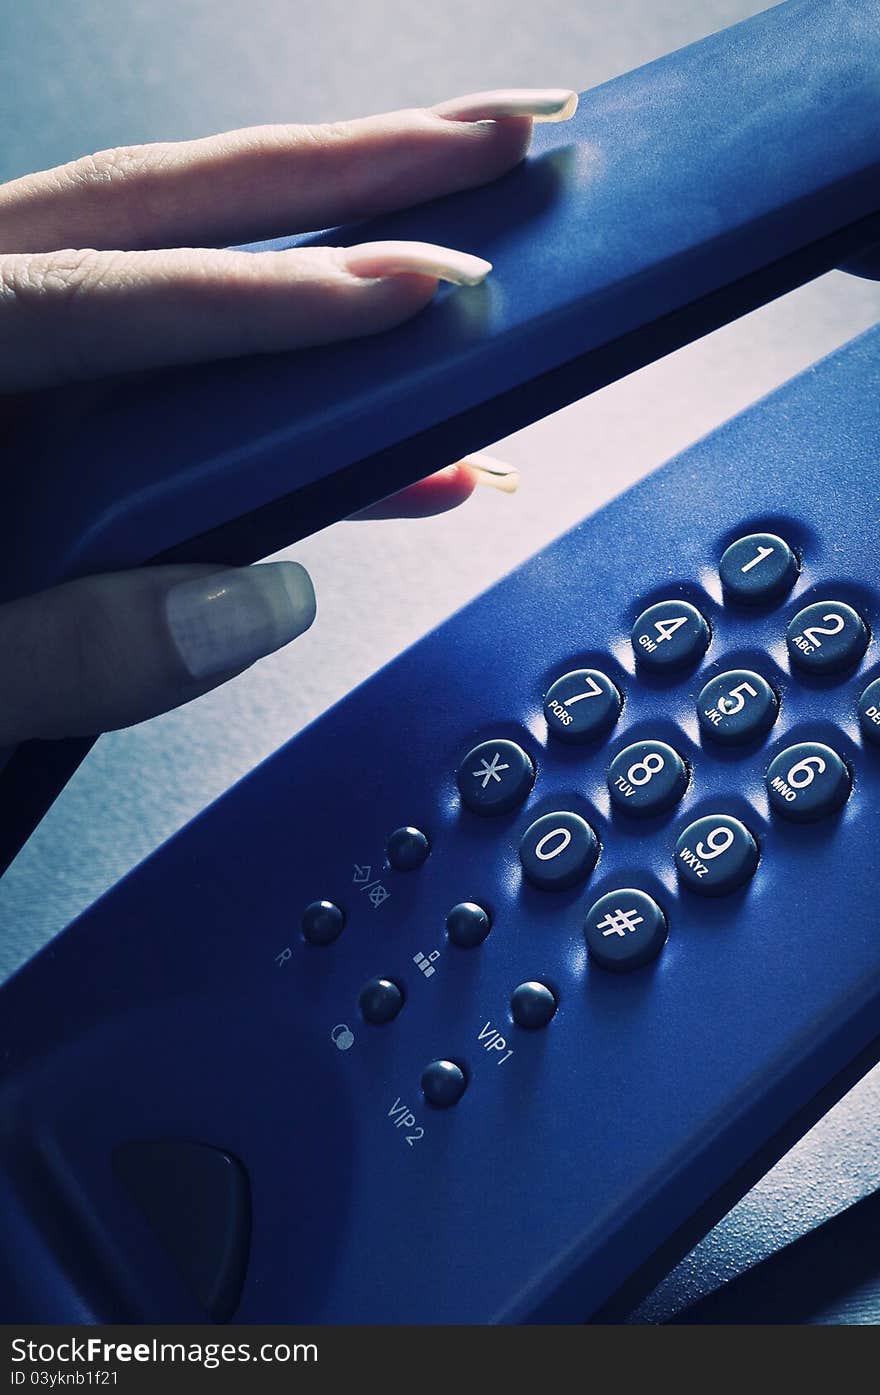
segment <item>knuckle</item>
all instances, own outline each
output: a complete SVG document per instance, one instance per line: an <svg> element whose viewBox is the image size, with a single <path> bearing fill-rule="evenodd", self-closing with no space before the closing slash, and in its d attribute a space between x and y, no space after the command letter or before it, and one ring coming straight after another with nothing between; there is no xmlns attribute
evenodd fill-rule
<svg viewBox="0 0 880 1395"><path fill-rule="evenodd" d="M72 183L90 188L100 187L139 177L155 161L156 155L149 156L150 146L131 146L110 148L81 157L66 166L64 172L68 180Z"/></svg>

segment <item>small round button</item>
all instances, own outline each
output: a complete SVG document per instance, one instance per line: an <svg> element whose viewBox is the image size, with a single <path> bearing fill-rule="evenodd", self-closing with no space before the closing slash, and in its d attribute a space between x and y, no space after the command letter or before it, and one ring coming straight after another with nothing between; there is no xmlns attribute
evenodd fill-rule
<svg viewBox="0 0 880 1395"><path fill-rule="evenodd" d="M733 670L718 675L705 685L697 700L697 715L702 732L713 740L725 744L745 743L766 733L775 722L779 709L779 702L773 689L765 679L753 671Z"/></svg>
<svg viewBox="0 0 880 1395"><path fill-rule="evenodd" d="M747 605L758 605L779 599L791 589L799 573L798 559L784 539L770 533L753 533L736 540L723 553L719 566L719 572L725 599Z"/></svg>
<svg viewBox="0 0 880 1395"><path fill-rule="evenodd" d="M815 674L825 674L843 671L854 666L864 653L868 642L867 627L857 612L846 603L834 601L822 601L808 605L796 614L787 628L786 639L791 662L804 671Z"/></svg>
<svg viewBox="0 0 880 1395"><path fill-rule="evenodd" d="M767 769L766 784L771 805L776 812L797 821L806 822L828 815L843 805L851 792L852 783L848 768L842 759L832 748L817 742L802 742L789 747L774 758Z"/></svg>
<svg viewBox="0 0 880 1395"><path fill-rule="evenodd" d="M404 996L400 987L393 981L385 978L377 977L368 982L360 992L359 1004L362 1015L367 1022L376 1025L387 1023L395 1018L403 1006Z"/></svg>
<svg viewBox="0 0 880 1395"><path fill-rule="evenodd" d="M534 783L535 769L528 755L514 742L504 739L481 743L468 752L457 771L457 783L463 801L470 810L480 815L495 815L509 812L525 801Z"/></svg>
<svg viewBox="0 0 880 1395"><path fill-rule="evenodd" d="M636 889L626 888L619 891L609 892L594 903L587 915L584 933L591 958L603 968L614 971L629 971L650 962L657 956L665 943L668 933L666 917L658 904L648 894Z"/></svg>
<svg viewBox="0 0 880 1395"><path fill-rule="evenodd" d="M720 814L702 817L691 823L678 838L675 851L675 861L679 877L684 885L697 892L707 895L721 895L736 889L753 875L758 865L758 847L753 835L739 819Z"/></svg>
<svg viewBox="0 0 880 1395"><path fill-rule="evenodd" d="M682 798L688 783L687 767L677 752L666 743L656 740L644 740L626 747L612 760L607 773L607 781L612 801L616 808L628 814L643 816L654 815L669 808Z"/></svg>
<svg viewBox="0 0 880 1395"><path fill-rule="evenodd" d="M572 812L559 811L542 816L528 827L520 841L519 854L525 876L537 887L547 890L564 889L586 878L595 866L599 853L599 843L595 832L582 817Z"/></svg>
<svg viewBox="0 0 880 1395"><path fill-rule="evenodd" d="M341 933L345 924L345 914L339 906L327 900L318 900L309 904L304 910L301 920L301 929L306 940L315 945L326 945L332 943Z"/></svg>
<svg viewBox="0 0 880 1395"><path fill-rule="evenodd" d="M858 706L858 716L862 732L866 739L872 742L880 743L880 678L873 681L862 693Z"/></svg>
<svg viewBox="0 0 880 1395"><path fill-rule="evenodd" d="M432 1105L439 1108L447 1108L456 1104L466 1089L467 1081L465 1074L457 1064L448 1060L436 1060L426 1067L421 1078L421 1087L427 1101Z"/></svg>
<svg viewBox="0 0 880 1395"><path fill-rule="evenodd" d="M407 826L395 830L388 838L386 844L386 855L391 866L398 871L408 871L415 870L423 864L430 852L430 844L426 835L415 827Z"/></svg>
<svg viewBox="0 0 880 1395"><path fill-rule="evenodd" d="M702 614L691 604L685 601L669 600L652 605L639 616L632 629L631 638L637 661L646 668L663 671L695 663L706 651L711 635L708 623Z"/></svg>
<svg viewBox="0 0 880 1395"><path fill-rule="evenodd" d="M620 692L607 676L600 671L591 669L578 669L565 674L553 683L544 698L544 712L550 733L561 740L573 744L593 740L608 732L617 720L623 704Z"/></svg>
<svg viewBox="0 0 880 1395"><path fill-rule="evenodd" d="M485 940L491 928L491 919L487 911L476 903L465 902L455 905L449 912L446 919L447 935L453 943L462 948L475 948Z"/></svg>
<svg viewBox="0 0 880 1395"><path fill-rule="evenodd" d="M512 1018L518 1026L528 1029L536 1029L546 1026L555 1014L557 1007L557 1000L553 992L544 984L533 980L519 985L513 992L510 1005Z"/></svg>

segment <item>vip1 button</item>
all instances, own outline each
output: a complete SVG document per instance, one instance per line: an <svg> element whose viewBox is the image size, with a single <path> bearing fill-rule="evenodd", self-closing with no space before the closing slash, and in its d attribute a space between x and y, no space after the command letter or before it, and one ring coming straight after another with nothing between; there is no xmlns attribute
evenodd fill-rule
<svg viewBox="0 0 880 1395"><path fill-rule="evenodd" d="M708 623L699 611L687 601L661 601L647 609L637 619L632 629L631 638L637 661L646 668L658 671L664 671L693 664L705 653L711 637Z"/></svg>
<svg viewBox="0 0 880 1395"><path fill-rule="evenodd" d="M864 654L868 641L868 631L859 614L850 606L841 602L815 602L798 612L788 626L786 637L791 662L806 672L820 674L839 672L853 667Z"/></svg>
<svg viewBox="0 0 880 1395"><path fill-rule="evenodd" d="M572 812L558 812L545 815L533 822L522 836L519 852L524 874L531 883L544 890L555 890L567 888L586 878L594 868L599 854L599 842L592 828L583 818Z"/></svg>
<svg viewBox="0 0 880 1395"><path fill-rule="evenodd" d="M675 851L675 861L681 882L690 889L705 895L721 895L732 891L747 881L755 872L758 862L758 847L753 835L739 820L727 815L709 815L692 822L679 837Z"/></svg>
<svg viewBox="0 0 880 1395"><path fill-rule="evenodd" d="M661 741L645 740L633 744L621 750L611 763L607 775L607 781L613 804L623 812L639 816L648 816L662 812L680 800L687 786L688 776L684 761L673 748Z"/></svg>
<svg viewBox="0 0 880 1395"><path fill-rule="evenodd" d="M657 903L644 892L633 888L607 893L590 908L585 925L585 937L591 958L603 968L617 972L635 969L653 960L659 953L667 939L668 929L665 915Z"/></svg>
<svg viewBox="0 0 880 1395"><path fill-rule="evenodd" d="M481 743L468 752L457 771L457 784L463 802L472 811L481 815L496 815L509 812L525 801L534 783L535 769L527 754L515 742L502 739Z"/></svg>
<svg viewBox="0 0 880 1395"><path fill-rule="evenodd" d="M769 533L758 533L745 536L735 541L725 550L718 567L725 599L745 605L759 605L781 598L791 589L799 570L797 558L786 542L777 536Z"/></svg>
<svg viewBox="0 0 880 1395"><path fill-rule="evenodd" d="M729 744L745 743L766 733L778 716L779 704L775 692L763 677L751 671L734 670L720 674L704 686L697 700L697 713L701 729L705 735L720 743Z"/></svg>
<svg viewBox="0 0 880 1395"><path fill-rule="evenodd" d="M839 755L828 746L817 742L805 742L791 746L774 758L767 771L766 782L771 805L775 811L797 821L806 822L828 815L843 805L851 793L851 778L847 767Z"/></svg>
<svg viewBox="0 0 880 1395"><path fill-rule="evenodd" d="M544 712L550 733L561 740L570 743L586 742L608 733L621 712L622 700L620 692L607 676L598 670L580 669L565 674L553 683L544 700Z"/></svg>

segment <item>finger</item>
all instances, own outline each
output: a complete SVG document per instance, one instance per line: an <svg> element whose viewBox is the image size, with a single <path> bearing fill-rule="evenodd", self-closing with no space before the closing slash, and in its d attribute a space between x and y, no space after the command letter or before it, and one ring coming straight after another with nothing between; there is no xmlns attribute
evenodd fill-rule
<svg viewBox="0 0 880 1395"><path fill-rule="evenodd" d="M207 567L158 567L79 580L0 606L0 640L4 677L0 695L0 748L27 739L88 735L128 725L180 705L205 692L297 637L313 623L316 602L309 575L297 563L281 562L221 571Z"/></svg>
<svg viewBox="0 0 880 1395"><path fill-rule="evenodd" d="M440 278L459 284L478 284L491 270L490 263L466 253L422 243L390 242L343 248L314 247L255 254L221 249L178 249L144 252L73 251L0 257L0 390L17 391L117 372L216 358L305 347L382 331L413 315L431 299Z"/></svg>
<svg viewBox="0 0 880 1395"><path fill-rule="evenodd" d="M72 246L143 249L200 241L227 243L329 226L382 213L492 180L523 158L535 120L568 119L578 99L570 90L539 89L480 93L441 104L435 109L412 109L356 120L320 125L285 125L248 128L194 141L135 146L105 151L0 186L0 251L50 251Z"/></svg>
<svg viewBox="0 0 880 1395"><path fill-rule="evenodd" d="M399 519L431 516L450 510L465 502L479 484L488 485L507 493L513 493L518 486L519 474L515 468L493 457L477 453L422 480L353 515L353 520Z"/></svg>

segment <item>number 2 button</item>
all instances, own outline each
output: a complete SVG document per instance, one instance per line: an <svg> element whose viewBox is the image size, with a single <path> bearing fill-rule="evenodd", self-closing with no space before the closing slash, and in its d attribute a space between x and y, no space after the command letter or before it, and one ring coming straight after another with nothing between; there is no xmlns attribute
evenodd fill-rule
<svg viewBox="0 0 880 1395"><path fill-rule="evenodd" d="M816 674L824 674L843 671L854 666L864 653L868 642L868 631L859 614L845 602L815 602L797 613L789 625L786 637L791 662L804 671Z"/></svg>
<svg viewBox="0 0 880 1395"><path fill-rule="evenodd" d="M637 661L646 668L661 672L694 664L706 652L710 639L710 631L708 623L701 613L690 603L682 601L662 601L646 609L636 621L630 634Z"/></svg>

